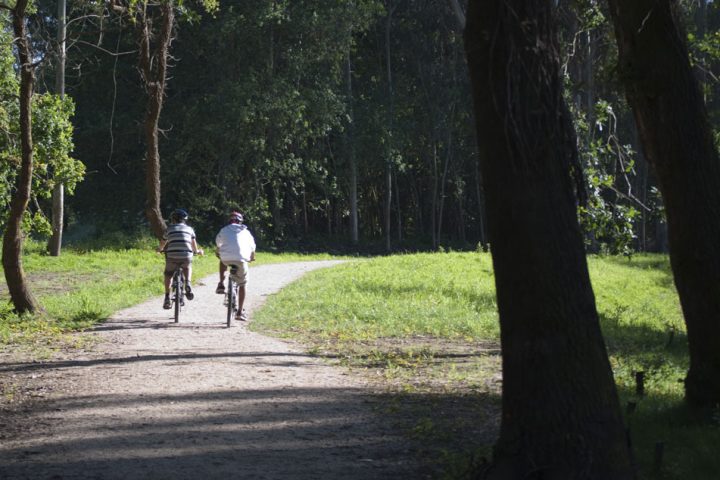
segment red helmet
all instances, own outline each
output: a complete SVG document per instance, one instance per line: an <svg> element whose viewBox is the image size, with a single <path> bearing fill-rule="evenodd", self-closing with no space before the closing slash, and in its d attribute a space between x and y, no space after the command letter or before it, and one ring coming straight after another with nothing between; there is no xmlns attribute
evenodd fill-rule
<svg viewBox="0 0 720 480"><path fill-rule="evenodd" d="M236 223L238 224L243 223L244 217L243 219L243 215L239 212L237 212L233 211L229 216L229 222L232 223Z"/></svg>

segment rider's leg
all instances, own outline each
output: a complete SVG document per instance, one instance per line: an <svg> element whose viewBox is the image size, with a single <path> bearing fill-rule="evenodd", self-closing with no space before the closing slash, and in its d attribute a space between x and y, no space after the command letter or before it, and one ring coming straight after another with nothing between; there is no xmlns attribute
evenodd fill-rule
<svg viewBox="0 0 720 480"><path fill-rule="evenodd" d="M170 292L170 286L172 277L172 273L164 272L164 285L165 295L168 296Z"/></svg>
<svg viewBox="0 0 720 480"><path fill-rule="evenodd" d="M227 267L221 260L219 263L219 281L220 283L224 283L225 275L227 268Z"/></svg>
<svg viewBox="0 0 720 480"><path fill-rule="evenodd" d="M183 274L185 278L185 295L188 300L194 300L194 294L191 287L192 266L192 262L188 261L183 267Z"/></svg>
<svg viewBox="0 0 720 480"><path fill-rule="evenodd" d="M248 276L249 272L247 263L243 262L237 266L237 271L236 273L238 281L238 306L237 317L241 320L247 320L246 316L243 310L243 306L246 294L246 285L248 280Z"/></svg>
<svg viewBox="0 0 720 480"><path fill-rule="evenodd" d="M174 273L176 266L174 262L166 258L165 262L164 275L164 283L165 295L168 296L170 292L170 287L171 279Z"/></svg>
<svg viewBox="0 0 720 480"><path fill-rule="evenodd" d="M227 267L221 260L219 263L219 282L216 289L216 293L219 294L224 294L225 292L224 280Z"/></svg>
<svg viewBox="0 0 720 480"><path fill-rule="evenodd" d="M164 272L164 283L165 293L163 303L163 309L170 309L172 305L170 298L170 285L172 277L172 273Z"/></svg>
<svg viewBox="0 0 720 480"><path fill-rule="evenodd" d="M247 318L244 318L243 306L246 294L246 289L245 285L238 287L237 301L238 305L237 317L244 320Z"/></svg>

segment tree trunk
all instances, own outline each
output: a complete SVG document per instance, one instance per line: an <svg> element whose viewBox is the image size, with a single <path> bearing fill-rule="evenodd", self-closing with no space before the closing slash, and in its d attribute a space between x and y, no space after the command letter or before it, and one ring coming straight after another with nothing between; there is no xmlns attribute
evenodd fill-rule
<svg viewBox="0 0 720 480"><path fill-rule="evenodd" d="M354 135L354 113L353 104L354 100L352 86L352 64L349 46L346 61L346 70L348 114L349 118L348 131L346 135L347 141L350 176L349 180L350 208L350 219L351 241L353 245L357 245L359 241L358 206L357 189L358 173L357 162L357 158L355 154Z"/></svg>
<svg viewBox="0 0 720 480"><path fill-rule="evenodd" d="M578 167L578 155L569 112L563 100L557 40L551 1L509 0L501 2L470 1L465 39L474 97L478 135L482 134L483 142L479 145L501 328L503 383L501 430L488 479L551 478L562 479L632 479L633 473L615 386L601 333L579 228L571 169Z"/></svg>
<svg viewBox="0 0 720 480"><path fill-rule="evenodd" d="M487 239L485 229L485 204L482 192L482 181L479 166L477 162L475 162L475 186L478 209L477 216L478 214L479 231L480 243L484 248L487 244Z"/></svg>
<svg viewBox="0 0 720 480"><path fill-rule="evenodd" d="M51 256L59 256L61 252L64 214L64 184L56 179L56 183L53 189L52 198L52 235L48 245L48 249ZM58 47L56 81L56 93L62 98L64 98L65 90L65 69L66 51L65 47L66 27L66 0L58 0L58 30L57 35Z"/></svg>
<svg viewBox="0 0 720 480"><path fill-rule="evenodd" d="M396 211L396 217L397 239L398 243L402 243L403 237L403 218L402 213L400 196L399 189L398 174L396 173L393 177Z"/></svg>
<svg viewBox="0 0 720 480"><path fill-rule="evenodd" d="M461 33L465 28L466 20L465 13L460 5L459 0L449 0L452 9L457 21L458 27Z"/></svg>
<svg viewBox="0 0 720 480"><path fill-rule="evenodd" d="M452 128L448 125L448 134L445 163L444 164L442 178L440 184L440 192L438 218L436 239L442 239L444 208L446 193L447 176L452 158ZM452 106L451 113L454 108L454 106Z"/></svg>
<svg viewBox="0 0 720 480"><path fill-rule="evenodd" d="M34 84L34 67L32 63L32 54L26 28L26 11L28 0L18 0L12 12L12 22L20 69L20 125L21 147L21 165L14 194L11 199L9 215L3 238L2 261L6 282L15 311L19 313L33 313L39 310L40 306L29 290L22 265L22 250L23 236L21 227L23 216L27 208L31 195L33 164L32 120L31 109Z"/></svg>
<svg viewBox="0 0 720 480"><path fill-rule="evenodd" d="M386 65L387 84L388 94L388 139L386 149L386 190L385 213L385 227L386 249L387 253L391 251L391 223L393 170L392 165L393 145L394 97L392 76L391 43L392 16L399 3L391 6L389 0L387 2L387 12L385 28L385 43Z"/></svg>
<svg viewBox="0 0 720 480"><path fill-rule="evenodd" d="M686 323L690 355L690 368L685 381L686 399L693 405L717 405L720 401L720 252L716 246L720 234L720 164L700 87L690 64L684 35L675 11L676 3L668 0L640 0L633 2L610 0L610 6L618 43L621 78L626 88L626 94L633 111L647 159L656 172L666 210L671 264Z"/></svg>
<svg viewBox="0 0 720 480"><path fill-rule="evenodd" d="M161 239L166 227L160 207L161 193L159 140L159 120L163 104L166 82L167 64L174 23L174 1L167 1L160 4L161 29L157 36L157 44L153 50L151 43L153 38L152 25L152 19L145 5L139 24L140 33L140 55L139 66L145 85L147 96L147 102L144 126L146 142L146 192L147 196L145 212L153 234Z"/></svg>
<svg viewBox="0 0 720 480"><path fill-rule="evenodd" d="M437 156L438 158L437 149L437 142L434 138L434 131L430 138L432 139L432 180L431 207L431 229L432 233L431 235L433 251L438 248L439 239L437 234L438 230L437 226L438 222L438 210L437 206L438 194L438 187Z"/></svg>

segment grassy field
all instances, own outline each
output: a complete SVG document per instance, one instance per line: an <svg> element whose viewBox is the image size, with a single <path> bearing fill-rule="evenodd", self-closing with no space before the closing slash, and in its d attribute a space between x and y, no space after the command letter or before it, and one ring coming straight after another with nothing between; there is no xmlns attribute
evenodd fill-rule
<svg viewBox="0 0 720 480"><path fill-rule="evenodd" d="M447 478L460 478L477 456L488 456L497 431L501 379L497 320L491 259L488 254L453 252L356 259L334 268L315 271L270 298L265 307L256 313L252 329L301 342L307 350L360 371L377 382L378 391L389 392L384 413L404 427L423 449L430 463L440 463ZM720 457L714 454L720 439L720 411L693 414L682 406L683 380L687 366L687 343L681 314L666 256L638 255L630 258L594 257L588 258L601 322L642 479L715 479L720 471ZM23 261L33 290L47 311L41 318L17 318L6 308L0 312L0 349L11 344L33 348L40 356L44 350L68 345L64 332L88 327L120 309L161 293L162 257L153 252L154 242L121 249L77 250L67 249L59 259L41 255L39 246L31 246ZM258 264L331 258L327 255L268 254L258 253ZM195 261L195 278L214 272L218 262L210 254ZM645 395L635 393L635 372L645 374ZM665 453L659 472L654 469L654 454L660 444ZM8 297L0 283L0 300Z"/></svg>
<svg viewBox="0 0 720 480"><path fill-rule="evenodd" d="M425 416L406 426L410 432L431 437L458 425L448 425L460 412L479 422L498 423L490 411L473 411L467 397L484 399L497 406L499 391L498 329L491 260L488 254L468 253L440 253L397 256L350 262L333 269L314 272L269 300L265 308L258 313L252 327L264 332L298 339L316 353L335 358L348 365L373 371L395 390L407 405L418 405L418 395L433 396L433 404L452 411L443 419L443 408L428 408ZM687 368L687 345L682 316L666 256L638 255L631 258L589 257L589 264L603 330L635 450L641 479L715 479L720 471L720 458L712 453L720 440L720 412L716 411L697 416L686 410L682 402L684 374ZM448 457L449 478L462 471L457 455L446 449L433 454ZM473 448L481 455L488 455L493 437L476 433ZM639 370L645 373L645 395L636 395L635 375ZM654 469L655 451L661 444L665 454L659 472ZM466 450L473 432L462 432L462 447Z"/></svg>

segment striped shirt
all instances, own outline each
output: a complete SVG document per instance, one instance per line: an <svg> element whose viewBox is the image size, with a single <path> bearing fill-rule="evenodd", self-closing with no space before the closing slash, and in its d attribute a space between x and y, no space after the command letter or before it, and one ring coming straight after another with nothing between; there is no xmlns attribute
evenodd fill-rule
<svg viewBox="0 0 720 480"><path fill-rule="evenodd" d="M165 246L166 257L174 259L187 259L193 257L192 239L195 239L195 233L192 227L182 223L171 224L167 229L163 237L167 242Z"/></svg>

